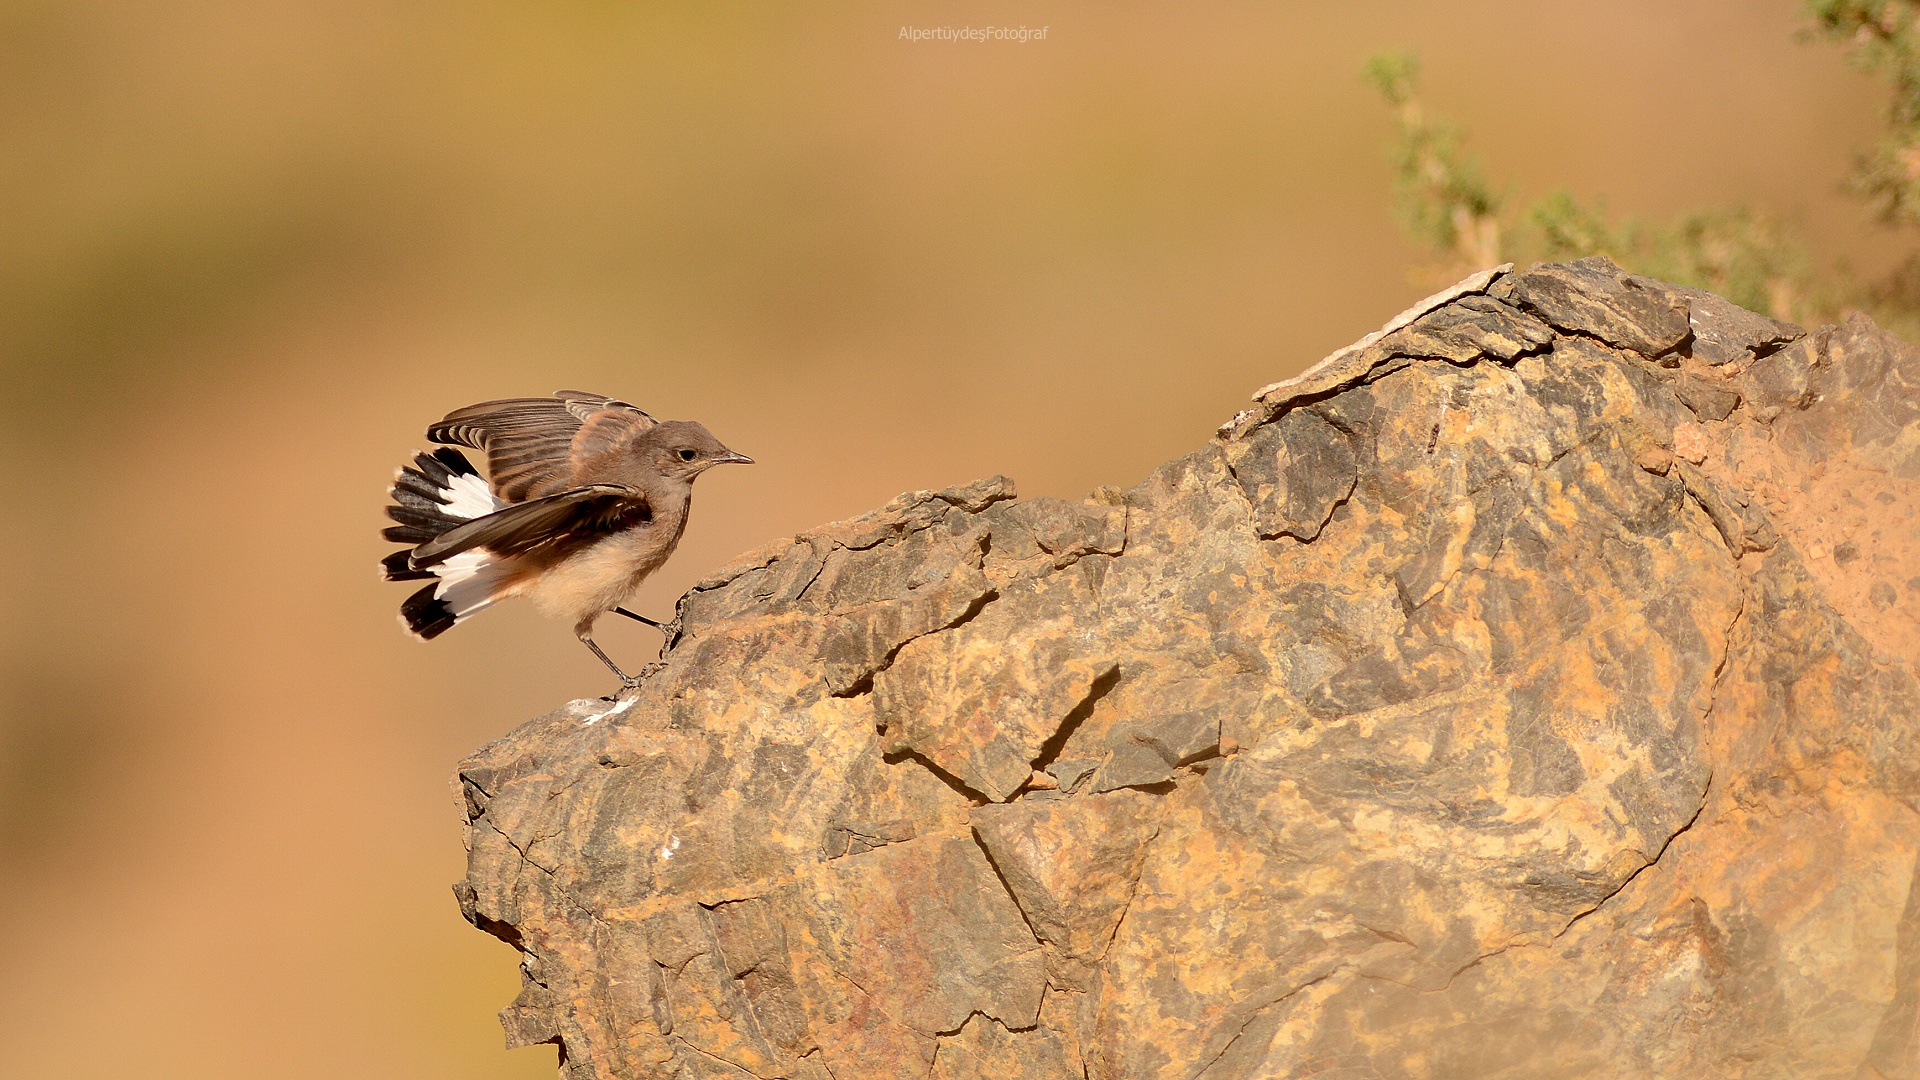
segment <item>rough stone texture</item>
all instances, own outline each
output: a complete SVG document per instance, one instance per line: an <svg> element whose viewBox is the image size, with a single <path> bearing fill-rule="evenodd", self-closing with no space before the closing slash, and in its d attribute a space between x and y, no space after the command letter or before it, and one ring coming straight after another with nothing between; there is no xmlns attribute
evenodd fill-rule
<svg viewBox="0 0 1920 1080"><path fill-rule="evenodd" d="M619 701L577 701L484 748L460 767L471 868L456 890L467 918L523 952L524 992L502 1015L511 1043L560 1042L563 1076L1171 1080L1313 1077L1908 1077L1920 1075L1920 520L1920 353L1861 320L1808 332L1590 260L1477 275L1261 397L1208 444L1124 493L1019 502L1005 479L904 496L873 514L766 547L690 591L658 673Z"/></svg>

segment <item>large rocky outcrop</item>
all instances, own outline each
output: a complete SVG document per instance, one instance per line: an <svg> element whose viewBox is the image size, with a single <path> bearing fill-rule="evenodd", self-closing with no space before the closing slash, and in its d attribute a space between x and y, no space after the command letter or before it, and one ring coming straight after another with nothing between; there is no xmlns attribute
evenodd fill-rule
<svg viewBox="0 0 1920 1080"><path fill-rule="evenodd" d="M1588 260L1477 275L1258 399L1210 443L1125 492L1020 501L1005 479L904 496L870 515L767 546L690 591L658 673L616 702L578 701L481 750L460 767L471 867L456 891L468 919L523 951L525 990L503 1015L511 1043L560 1042L564 1076L1173 1080L1308 1077L1920 1076L1920 688L1920 354L1860 318L1810 333Z"/></svg>

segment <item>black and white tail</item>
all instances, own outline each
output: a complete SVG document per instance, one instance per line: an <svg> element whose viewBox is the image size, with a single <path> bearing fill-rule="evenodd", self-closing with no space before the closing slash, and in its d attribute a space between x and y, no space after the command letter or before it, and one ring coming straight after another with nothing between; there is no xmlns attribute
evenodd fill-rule
<svg viewBox="0 0 1920 1080"><path fill-rule="evenodd" d="M382 535L389 541L408 545L381 560L385 581L428 580L433 581L410 596L400 607L403 628L421 640L431 639L497 600L496 590L510 565L484 549L469 550L425 568L414 569L408 562L412 549L468 521L493 513L507 504L497 499L466 457L456 449L444 447L429 453L417 453L413 465L399 469L389 493L395 504L386 507L387 516L399 524L386 528Z"/></svg>

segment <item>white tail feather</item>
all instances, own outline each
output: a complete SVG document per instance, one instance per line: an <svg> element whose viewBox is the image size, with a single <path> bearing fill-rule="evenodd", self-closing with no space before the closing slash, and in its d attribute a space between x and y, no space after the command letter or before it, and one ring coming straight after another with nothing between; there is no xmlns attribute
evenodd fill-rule
<svg viewBox="0 0 1920 1080"><path fill-rule="evenodd" d="M501 580L510 570L511 560L502 560L486 549L474 549L456 555L432 567L432 572L441 579L433 595L446 607L457 623L505 596L497 592Z"/></svg>
<svg viewBox="0 0 1920 1080"><path fill-rule="evenodd" d="M478 475L454 475L447 480L443 487L446 515L470 520L490 514L504 507L507 503L494 497L486 481Z"/></svg>

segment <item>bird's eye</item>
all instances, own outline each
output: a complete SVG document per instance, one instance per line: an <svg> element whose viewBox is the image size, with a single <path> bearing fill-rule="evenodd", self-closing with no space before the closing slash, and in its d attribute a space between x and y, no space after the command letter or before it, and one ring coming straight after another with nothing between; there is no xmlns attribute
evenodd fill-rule
<svg viewBox="0 0 1920 1080"><path fill-rule="evenodd" d="M682 449L677 452L680 459L684 461L691 461L695 459L696 455L696 451L692 449Z"/></svg>

